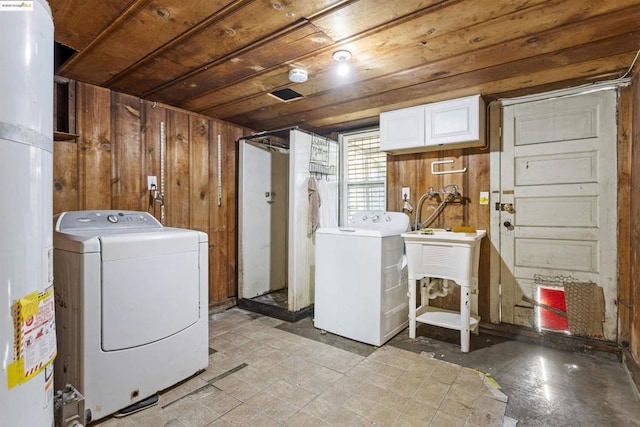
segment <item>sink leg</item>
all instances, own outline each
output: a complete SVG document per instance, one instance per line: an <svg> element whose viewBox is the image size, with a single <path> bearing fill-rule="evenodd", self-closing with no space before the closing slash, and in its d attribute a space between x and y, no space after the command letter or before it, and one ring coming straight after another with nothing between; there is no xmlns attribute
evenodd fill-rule
<svg viewBox="0 0 640 427"><path fill-rule="evenodd" d="M461 351L466 353L469 352L470 342L470 331L469 327L470 323L470 295L468 286L462 286L461 289L461 326L460 333Z"/></svg>
<svg viewBox="0 0 640 427"><path fill-rule="evenodd" d="M409 300L409 337L413 339L416 337L416 292L417 280L408 279L408 284L409 288L408 292Z"/></svg>

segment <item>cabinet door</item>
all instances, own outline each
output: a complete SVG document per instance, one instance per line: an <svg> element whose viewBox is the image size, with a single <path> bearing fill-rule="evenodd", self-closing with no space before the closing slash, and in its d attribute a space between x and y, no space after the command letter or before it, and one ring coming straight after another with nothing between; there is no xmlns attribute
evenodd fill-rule
<svg viewBox="0 0 640 427"><path fill-rule="evenodd" d="M453 144L468 146L483 145L484 137L484 103L478 95L441 102L425 105L426 124L426 146L448 146L445 148L454 148Z"/></svg>
<svg viewBox="0 0 640 427"><path fill-rule="evenodd" d="M383 151L390 151L403 150L416 147L424 147L425 129L425 125L424 106L409 108L386 112L380 114L380 136L381 134L380 149Z"/></svg>

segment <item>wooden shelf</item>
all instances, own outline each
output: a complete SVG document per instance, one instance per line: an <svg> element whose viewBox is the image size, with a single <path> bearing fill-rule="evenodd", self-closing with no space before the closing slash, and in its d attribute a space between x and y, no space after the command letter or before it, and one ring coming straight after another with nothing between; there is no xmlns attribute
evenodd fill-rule
<svg viewBox="0 0 640 427"><path fill-rule="evenodd" d="M53 137L54 141L69 141L74 140L79 137L79 135L65 132L61 132L55 131L53 133Z"/></svg>
<svg viewBox="0 0 640 427"><path fill-rule="evenodd" d="M54 112L53 137L54 141L63 141L76 142L79 135L74 133L76 131L75 116L76 112L75 99L75 82L68 79L57 77L54 77Z"/></svg>

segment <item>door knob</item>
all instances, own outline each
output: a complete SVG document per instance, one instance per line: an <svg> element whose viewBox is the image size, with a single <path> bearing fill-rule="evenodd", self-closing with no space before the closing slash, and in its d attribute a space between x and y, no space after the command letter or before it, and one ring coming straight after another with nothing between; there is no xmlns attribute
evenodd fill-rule
<svg viewBox="0 0 640 427"><path fill-rule="evenodd" d="M508 221L506 221L502 224L507 228L511 228L512 225L510 221L506 220Z"/></svg>

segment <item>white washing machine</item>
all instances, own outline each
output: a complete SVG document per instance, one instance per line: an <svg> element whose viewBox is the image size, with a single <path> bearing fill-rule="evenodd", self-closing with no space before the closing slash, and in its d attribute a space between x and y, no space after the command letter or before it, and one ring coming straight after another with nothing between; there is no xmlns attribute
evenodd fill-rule
<svg viewBox="0 0 640 427"><path fill-rule="evenodd" d="M55 361L55 385L58 390L70 383L83 394L92 420L99 419L142 401L207 367L208 363L208 239L206 234L198 231L164 227L151 215L145 212L107 210L64 212L54 218L54 280L58 342L58 355Z"/></svg>
<svg viewBox="0 0 640 427"><path fill-rule="evenodd" d="M316 231L316 247L314 327L348 338L377 346L383 344L408 326L408 303L406 283L402 283L404 242L400 234L409 229L409 218L406 214L397 212L356 212L348 227L330 228L321 228Z"/></svg>

